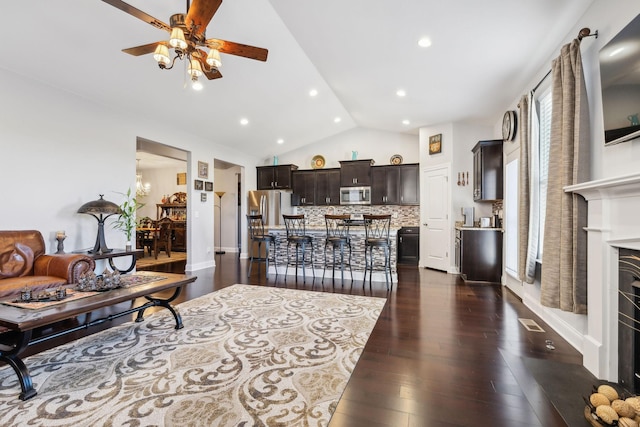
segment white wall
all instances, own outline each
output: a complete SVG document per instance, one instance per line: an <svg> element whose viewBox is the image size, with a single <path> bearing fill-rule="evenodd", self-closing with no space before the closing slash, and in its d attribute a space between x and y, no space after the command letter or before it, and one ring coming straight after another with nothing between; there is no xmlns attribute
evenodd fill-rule
<svg viewBox="0 0 640 427"><path fill-rule="evenodd" d="M3 184L2 196L7 201L0 220L1 229L37 229L44 235L48 253L55 251L55 230L65 230L69 237L64 242L66 251L93 247L97 232L97 221L90 216L75 213L82 204L97 199L99 194L104 194L106 199L119 204L123 198L118 194L135 187L136 151L136 138L141 137L188 151L187 182L192 182L197 173L197 160L208 161L211 167L214 157L245 167L247 171L243 190L255 187L255 169L258 159L246 153L241 153L189 134L169 124L155 121L141 113L137 118L109 110L90 101L0 69L0 91L3 101L0 105L0 179ZM213 197L202 203L191 185L187 185L189 206L188 221L189 230L187 271L214 265L213 254L206 251L214 245ZM105 230L107 246L112 247L124 247L125 235L111 228L108 218Z"/></svg>
<svg viewBox="0 0 640 427"><path fill-rule="evenodd" d="M583 39L581 49L591 120L591 180L624 175L638 172L637 161L640 157L640 140L607 147L604 146L602 103L598 56L600 49L640 12L640 3L635 0L611 0L607 1L595 1L582 17L578 17L573 29L562 40L558 40L558 50L543 64L535 64L538 68L537 77L521 90L523 94L535 87L540 79L550 70L552 60L559 55L561 46L575 38L582 27L589 27L594 32L598 30L598 38L590 37ZM584 348L584 339L587 327L587 316L574 314L544 307L540 303L540 286L538 281L532 285L518 283L512 276L504 275L508 285L522 288L522 297L525 304L540 316L581 352ZM505 146L505 153L508 157L517 156L519 151L519 136L515 141ZM494 132L495 137L501 134L502 117L496 117ZM504 109L517 110L519 97ZM589 299L594 298L602 298L602 295L589 295Z"/></svg>
<svg viewBox="0 0 640 427"><path fill-rule="evenodd" d="M417 135L402 134L359 128L355 128L317 142L283 154L279 155L279 164L295 164L301 169L312 169L311 162L314 155L322 155L326 162L325 168L340 168L339 160L352 160L352 151L358 151L357 159L373 159L376 165L390 165L390 158L395 154L401 154L404 163L419 163L419 140ZM263 159L263 164L272 164L273 158Z"/></svg>
<svg viewBox="0 0 640 427"><path fill-rule="evenodd" d="M187 166L185 161L185 166L178 168L144 169L137 170L142 176L143 183L151 182L151 186L149 194L137 198L138 202L145 204L137 211L137 217L143 217L147 216L152 219L157 219L157 209L156 204L161 203L162 199L164 195L171 195L177 192L187 192L187 185L177 185L177 174L186 172Z"/></svg>

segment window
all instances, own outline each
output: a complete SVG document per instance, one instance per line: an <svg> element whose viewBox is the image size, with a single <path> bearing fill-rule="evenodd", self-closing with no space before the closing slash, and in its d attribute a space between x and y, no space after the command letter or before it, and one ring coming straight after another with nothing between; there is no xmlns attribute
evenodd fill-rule
<svg viewBox="0 0 640 427"><path fill-rule="evenodd" d="M539 225L540 227L538 251L538 260L541 260L543 251L543 239L545 223L546 207L546 199L548 179L548 172L551 125L552 101L552 94L550 86L540 94L535 103L538 115L539 135L538 142L539 164L539 195L540 199L539 208Z"/></svg>

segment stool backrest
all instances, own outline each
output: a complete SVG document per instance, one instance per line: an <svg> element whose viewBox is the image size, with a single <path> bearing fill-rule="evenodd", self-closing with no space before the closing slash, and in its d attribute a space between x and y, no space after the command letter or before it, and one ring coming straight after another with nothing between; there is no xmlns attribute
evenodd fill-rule
<svg viewBox="0 0 640 427"><path fill-rule="evenodd" d="M326 214L325 219L327 238L340 238L349 237L349 223L350 215L332 215Z"/></svg>
<svg viewBox="0 0 640 427"><path fill-rule="evenodd" d="M389 241L389 237L391 220L391 215L372 215L364 214L363 217L365 229L365 239L376 239L378 240L383 239Z"/></svg>
<svg viewBox="0 0 640 427"><path fill-rule="evenodd" d="M305 215L302 214L298 215L283 215L283 218L285 225L287 237L294 236L304 236L306 233L306 226Z"/></svg>
<svg viewBox="0 0 640 427"><path fill-rule="evenodd" d="M264 236L264 224L263 219L261 214L255 214L253 215L247 215L247 219L249 230L250 238L252 239L258 237Z"/></svg>

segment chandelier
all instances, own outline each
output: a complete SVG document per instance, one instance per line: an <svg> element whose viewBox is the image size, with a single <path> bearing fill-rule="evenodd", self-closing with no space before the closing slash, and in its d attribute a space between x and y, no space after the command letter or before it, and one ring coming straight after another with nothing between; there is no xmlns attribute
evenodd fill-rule
<svg viewBox="0 0 640 427"><path fill-rule="evenodd" d="M138 173L136 173L136 196L139 197L148 195L151 189L151 187L150 183L143 183L142 179L142 175ZM137 163L139 166L139 159L137 159Z"/></svg>
<svg viewBox="0 0 640 427"><path fill-rule="evenodd" d="M203 50L195 48L196 44L204 43L204 33L199 34L193 31L187 31L188 39L185 36L186 27L184 14L175 14L170 17L171 34L168 43L164 42L158 43L155 49L153 57L156 61L161 69L172 69L177 59L184 60L188 63L187 71L192 80L192 88L196 90L202 89L202 83L198 81L198 78L205 74L204 67L208 78L220 77L218 69L222 64L219 50L211 47L208 53ZM169 47L173 48L175 55L171 60Z"/></svg>

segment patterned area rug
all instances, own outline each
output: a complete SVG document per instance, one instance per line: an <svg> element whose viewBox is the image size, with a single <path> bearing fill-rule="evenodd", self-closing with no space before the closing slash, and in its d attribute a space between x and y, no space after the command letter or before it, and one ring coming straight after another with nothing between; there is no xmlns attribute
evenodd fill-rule
<svg viewBox="0 0 640 427"><path fill-rule="evenodd" d="M31 372L38 395L25 402L18 399L20 388L13 370L8 367L0 368L0 417L2 426L32 425L63 426L315 426L327 425L384 304L386 299L246 285L234 285L178 305L185 327L176 331L174 318L164 311L148 316L143 323L127 323L27 358L25 362Z"/></svg>

